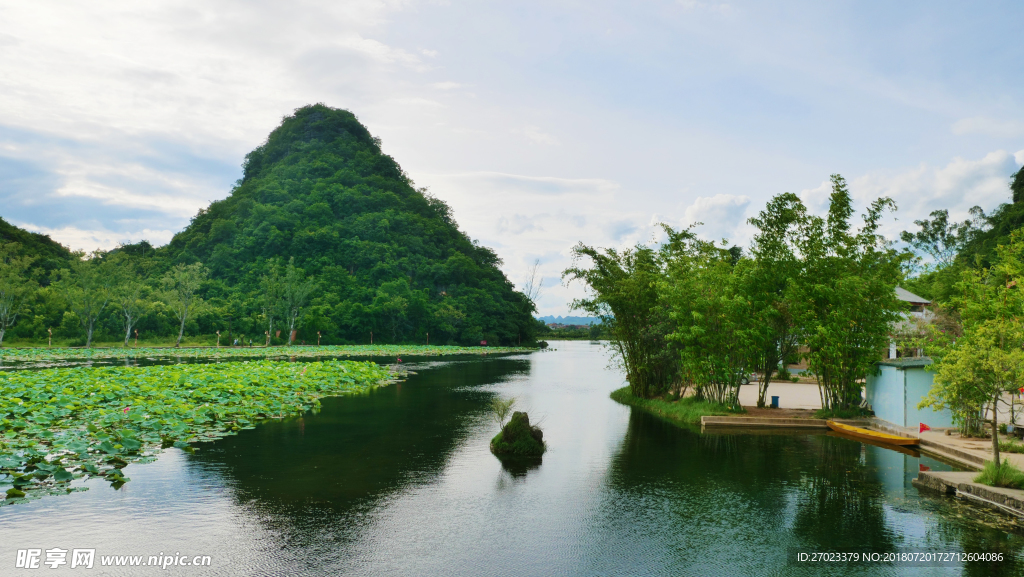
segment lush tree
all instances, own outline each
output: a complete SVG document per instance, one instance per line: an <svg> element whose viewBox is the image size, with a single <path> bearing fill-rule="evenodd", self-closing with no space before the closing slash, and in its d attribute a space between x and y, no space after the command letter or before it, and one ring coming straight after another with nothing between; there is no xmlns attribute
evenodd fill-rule
<svg viewBox="0 0 1024 577"><path fill-rule="evenodd" d="M931 258L934 267L939 268L951 266L961 251L984 227L985 212L977 205L970 209L971 219L960 222L949 222L948 211L945 209L933 211L930 215L931 219L914 220L914 222L921 230L912 233L907 231L901 233L900 238L915 250Z"/></svg>
<svg viewBox="0 0 1024 577"><path fill-rule="evenodd" d="M174 314L180 324L175 346L179 347L184 334L185 325L188 319L202 308L205 303L199 293L203 283L208 279L208 270L200 263L194 263L189 265L179 264L166 273L163 279L164 290L163 295L164 301Z"/></svg>
<svg viewBox="0 0 1024 577"><path fill-rule="evenodd" d="M832 175L833 188L827 217L809 216L802 220L796 244L801 257L801 267L791 287L791 302L801 344L808 348L806 355L809 367L818 379L823 408L834 410L848 409L861 403L862 382L888 346L890 329L905 310L905 304L898 300L894 289L902 278L901 263L904 257L889 245L878 232L879 223L885 211L896 208L888 197L874 201L863 216L863 226L855 231L850 220L853 214L852 200L841 175Z"/></svg>
<svg viewBox="0 0 1024 577"><path fill-rule="evenodd" d="M664 392L677 382L679 361L677 353L666 339L669 323L667 311L661 304L657 286L663 275L663 265L656 250L641 244L631 249L622 250L593 248L582 243L573 248L574 265L563 272L563 279L582 282L589 293L589 297L573 300L572 310L584 310L592 316L599 317L607 328L612 344L625 371L633 395L642 398L650 398ZM589 259L590 267L580 266L583 259ZM693 235L684 230L679 236Z"/></svg>
<svg viewBox="0 0 1024 577"><path fill-rule="evenodd" d="M59 270L67 268L72 256L71 251L45 235L24 230L12 225L0 217L0 245L8 245L7 253L8 257L29 257L31 261L29 267L30 277L39 281L42 286L48 286L56 277Z"/></svg>
<svg viewBox="0 0 1024 577"><path fill-rule="evenodd" d="M1024 386L1024 327L1019 320L1024 317L1024 263L1020 260L1024 249L1024 229L1011 234L1008 244L997 247L993 265L988 268L963 270L957 288L958 293L951 303L959 313L962 333L955 338L944 334L929 351L937 358L933 389L921 405L939 408L950 407L961 428L973 432L972 424L987 413L992 430L994 460L997 466L1000 461L998 438L998 409L1001 403L1012 402L1006 397Z"/></svg>
<svg viewBox="0 0 1024 577"><path fill-rule="evenodd" d="M678 344L679 370L685 385L694 385L698 397L729 406L738 406L738 391L752 357L750 317L750 304L743 290L744 269L749 267L749 262L728 248L697 239L687 232L679 233L665 226L669 239L663 250L666 273L657 286L673 323L668 339Z"/></svg>
<svg viewBox="0 0 1024 577"><path fill-rule="evenodd" d="M150 289L136 269L135 264L128 258L122 254L116 254L111 257L113 271L116 271L116 278L113 290L113 302L120 314L122 327L124 331L124 346L127 347L133 331L142 316L151 306L150 302L145 298Z"/></svg>
<svg viewBox="0 0 1024 577"><path fill-rule="evenodd" d="M759 392L756 406L765 408L768 385L783 363L797 352L798 343L791 284L800 272L800 261L794 249L800 224L807 218L806 209L798 197L790 192L773 197L757 217L749 219L749 223L757 228L750 249L753 259L752 265L744 269L741 292L748 300L751 344L751 365L758 377Z"/></svg>
<svg viewBox="0 0 1024 577"><path fill-rule="evenodd" d="M296 328L296 324L302 310L306 305L310 295L316 287L316 282L312 279L308 279L303 271L294 266L294 257L289 259L284 277L282 279L282 300L285 319L289 325L288 345L292 344Z"/></svg>
<svg viewBox="0 0 1024 577"><path fill-rule="evenodd" d="M30 256L17 256L20 252L20 246L17 242L0 244L0 345L2 345L5 334L9 328L13 326L24 307L27 300L34 289L38 288L30 278L28 272L30 266L35 259Z"/></svg>
<svg viewBox="0 0 1024 577"><path fill-rule="evenodd" d="M96 323L105 308L113 297L117 276L111 263L103 259L104 253L97 251L89 255L82 252L71 253L73 257L69 262L69 267L59 272L59 286L69 308L76 316L86 332L86 347L91 347Z"/></svg>
<svg viewBox="0 0 1024 577"><path fill-rule="evenodd" d="M260 298L262 312L267 328L267 345L269 345L274 332L275 322L284 316L284 301L285 283L281 276L276 262L272 262L267 271L261 278L260 287L261 291Z"/></svg>
<svg viewBox="0 0 1024 577"><path fill-rule="evenodd" d="M459 334L459 328L466 318L466 314L450 303L443 303L434 310L434 322L436 327L443 335L447 335L450 339Z"/></svg>

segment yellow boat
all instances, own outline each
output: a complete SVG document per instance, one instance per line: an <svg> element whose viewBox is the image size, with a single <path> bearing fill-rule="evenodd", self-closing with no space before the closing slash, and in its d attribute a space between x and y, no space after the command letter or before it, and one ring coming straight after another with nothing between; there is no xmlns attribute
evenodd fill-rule
<svg viewBox="0 0 1024 577"><path fill-rule="evenodd" d="M898 436L844 424L831 421L827 421L828 427L838 433L861 440L872 441L880 443L903 446L914 445L919 445L920 441L916 438Z"/></svg>

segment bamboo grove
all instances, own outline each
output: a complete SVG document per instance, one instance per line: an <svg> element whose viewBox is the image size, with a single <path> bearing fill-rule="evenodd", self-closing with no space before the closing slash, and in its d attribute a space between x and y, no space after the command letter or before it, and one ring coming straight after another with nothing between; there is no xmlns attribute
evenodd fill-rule
<svg viewBox="0 0 1024 577"><path fill-rule="evenodd" d="M613 345L635 396L645 398L694 394L699 398L729 406L737 406L739 385L746 375L755 374L759 385L758 406L764 406L768 382L787 364L802 357L818 380L823 407L834 411L852 408L861 403L861 383L888 346L892 325L901 318L906 306L895 295L895 287L903 278L907 254L896 250L878 232L880 220L896 206L886 197L872 202L855 227L852 200L843 177L833 174L829 211L824 217L811 214L795 194L776 195L749 224L756 228L749 250L699 239L691 227L680 231L663 224L667 239L655 247L640 245L625 250L601 249L580 244L574 248L575 264L564 272L564 280L582 282L589 295L572 303L575 308L600 317L610 331Z"/></svg>

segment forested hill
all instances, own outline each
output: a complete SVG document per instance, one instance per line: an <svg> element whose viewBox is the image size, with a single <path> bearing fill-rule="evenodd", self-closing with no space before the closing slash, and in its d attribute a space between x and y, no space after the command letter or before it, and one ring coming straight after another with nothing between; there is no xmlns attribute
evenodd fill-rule
<svg viewBox="0 0 1024 577"><path fill-rule="evenodd" d="M947 303L957 292L956 285L965 269L974 269L991 266L998 246L1009 243L1011 233L1024 227L1024 166L1009 177L1008 190L1011 202L1002 204L986 215L978 205L971 210L971 219L958 222L949 219L948 211L944 209L933 211L927 219L915 220L916 229L904 232L901 237L919 256L931 258L932 264L925 273L908 278L904 283L906 289L941 303Z"/></svg>
<svg viewBox="0 0 1024 577"><path fill-rule="evenodd" d="M1001 205L985 218L986 229L974 233L960 252L959 258L970 264L978 264L989 265L996 246L1005 243L1012 232L1024 227L1024 168L1020 168L1012 177L1009 185L1012 201Z"/></svg>
<svg viewBox="0 0 1024 577"><path fill-rule="evenodd" d="M270 134L266 142L245 156L244 175L228 198L211 204L165 247L157 250L157 261L182 263L201 262L210 268L212 280L207 298L220 298L231 316L259 319L263 286L260 279L294 258L294 264L317 280L317 288L304 316L305 332L320 330L331 342L367 342L373 330L375 342L425 342L429 332L431 342L514 344L533 340L532 302L518 292L499 269L500 261L491 249L477 245L458 229L447 204L415 189L396 162L381 152L380 144L350 112L318 104L298 109Z"/></svg>
<svg viewBox="0 0 1024 577"><path fill-rule="evenodd" d="M12 256L30 256L34 258L32 268L38 270L41 283L48 284L52 275L56 270L66 267L71 254L69 250L46 235L30 232L17 227L0 218L0 245L8 245L15 242L17 246Z"/></svg>

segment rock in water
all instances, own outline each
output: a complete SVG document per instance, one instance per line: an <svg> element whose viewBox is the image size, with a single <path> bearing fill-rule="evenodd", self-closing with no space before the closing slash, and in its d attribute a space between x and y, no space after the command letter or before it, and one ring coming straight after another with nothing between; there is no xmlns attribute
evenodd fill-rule
<svg viewBox="0 0 1024 577"><path fill-rule="evenodd" d="M491 451L496 454L505 455L538 456L545 452L546 446L543 440L543 432L538 427L530 425L528 413L516 411L500 433L493 438L490 444Z"/></svg>

